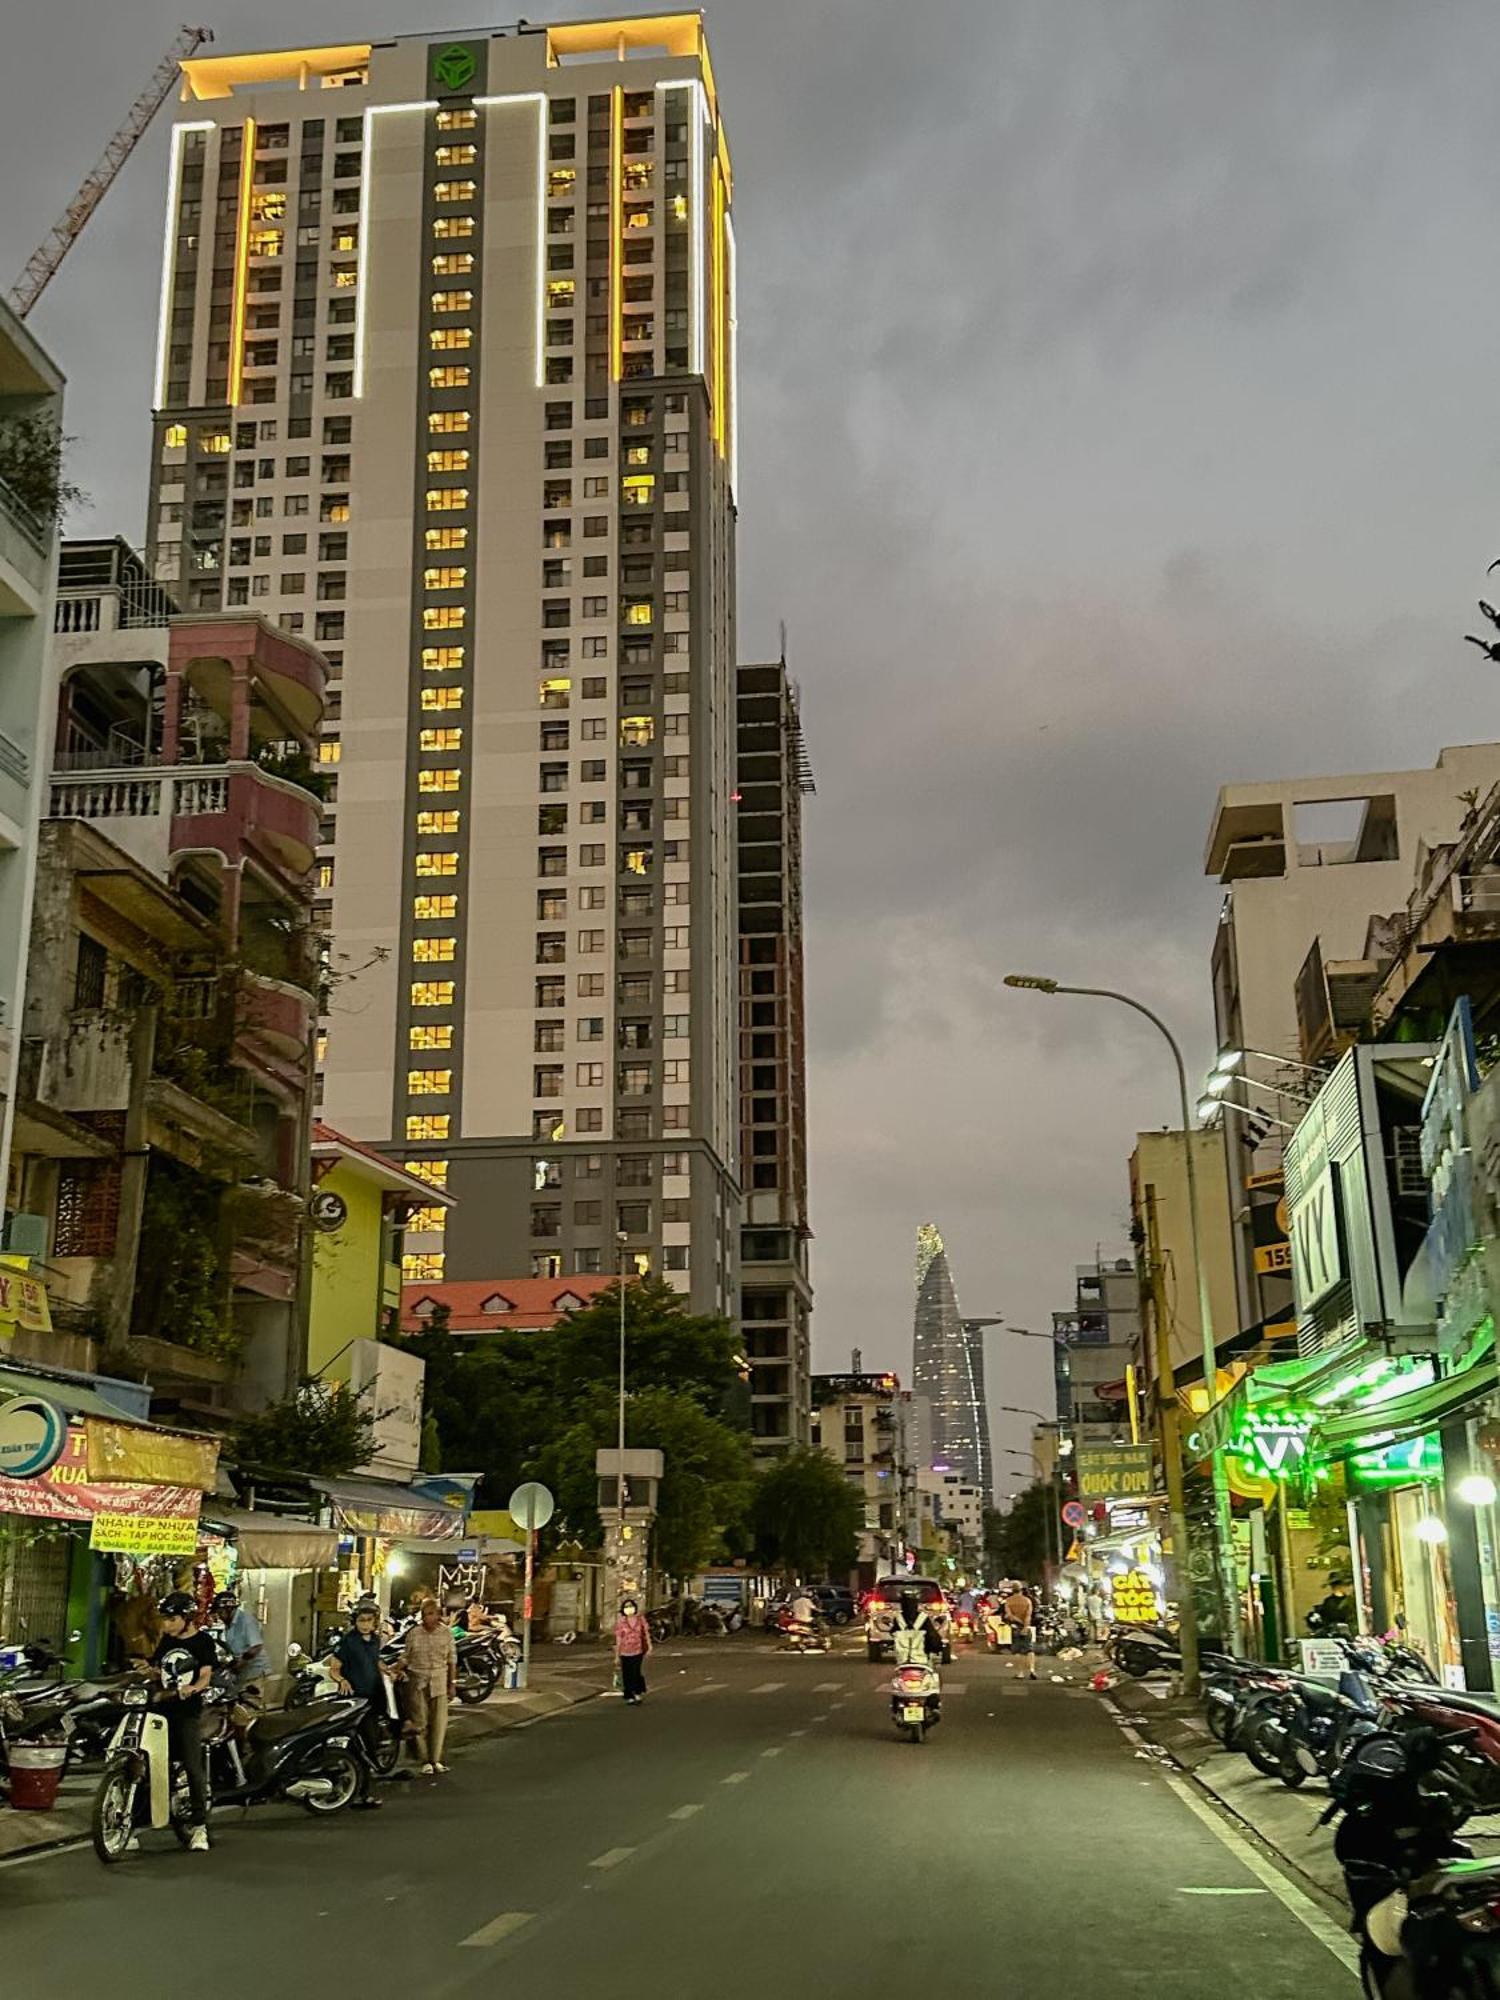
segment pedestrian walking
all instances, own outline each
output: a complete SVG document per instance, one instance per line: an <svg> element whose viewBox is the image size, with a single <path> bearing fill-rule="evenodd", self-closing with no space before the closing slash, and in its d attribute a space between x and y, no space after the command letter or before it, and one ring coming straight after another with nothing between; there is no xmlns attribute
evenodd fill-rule
<svg viewBox="0 0 1500 2000"><path fill-rule="evenodd" d="M652 1651L652 1641L648 1622L640 1613L636 1599L626 1598L622 1602L615 1626L614 1641L625 1700L628 1705L639 1705L646 1691L644 1667L645 1658Z"/></svg>
<svg viewBox="0 0 1500 2000"><path fill-rule="evenodd" d="M1038 1679L1035 1657L1034 1606L1029 1595L1018 1582L1003 1601L1002 1612L1012 1632L1011 1657L1024 1672L1023 1676L1033 1681Z"/></svg>
<svg viewBox="0 0 1500 2000"><path fill-rule="evenodd" d="M416 1731L416 1752L424 1775L446 1773L448 1767L443 1763L449 1708L456 1684L456 1648L452 1630L445 1621L438 1600L429 1596L422 1601L418 1623L407 1633L402 1659L403 1672L409 1687L411 1721Z"/></svg>

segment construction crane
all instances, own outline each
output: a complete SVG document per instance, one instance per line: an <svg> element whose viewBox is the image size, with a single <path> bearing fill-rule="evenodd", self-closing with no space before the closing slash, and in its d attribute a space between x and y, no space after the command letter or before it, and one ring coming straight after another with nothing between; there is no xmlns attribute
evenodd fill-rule
<svg viewBox="0 0 1500 2000"><path fill-rule="evenodd" d="M30 258L9 296L11 305L21 319L27 316L150 124L178 78L181 63L214 38L210 29L184 25L170 51L165 55L90 174L85 179L62 216Z"/></svg>

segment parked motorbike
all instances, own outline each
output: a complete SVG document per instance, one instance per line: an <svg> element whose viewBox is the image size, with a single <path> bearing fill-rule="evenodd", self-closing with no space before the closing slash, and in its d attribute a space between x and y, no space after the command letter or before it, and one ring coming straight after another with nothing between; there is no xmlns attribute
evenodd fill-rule
<svg viewBox="0 0 1500 2000"><path fill-rule="evenodd" d="M1311 1775L1330 1776L1357 1742L1379 1728L1379 1710L1367 1669L1356 1657L1350 1657L1335 1686L1304 1676L1289 1676L1285 1687L1271 1694L1263 1705L1252 1740L1266 1761L1257 1768L1270 1766L1288 1789L1299 1789Z"/></svg>
<svg viewBox="0 0 1500 2000"><path fill-rule="evenodd" d="M892 1718L898 1728L904 1731L912 1742L921 1744L928 1730L941 1720L941 1686L939 1673L931 1666L907 1665L898 1668L890 1684Z"/></svg>
<svg viewBox="0 0 1500 2000"><path fill-rule="evenodd" d="M1435 1775L1467 1755L1472 1730L1445 1731L1423 1726L1402 1732L1376 1731L1357 1743L1332 1779L1333 1798L1322 1822L1342 1816L1334 1841L1353 1914L1352 1929L1359 1941L1363 1990L1373 2000L1448 2000L1500 1993L1500 1860L1476 1862L1468 1845L1455 1837L1469 1810Z"/></svg>
<svg viewBox="0 0 1500 2000"><path fill-rule="evenodd" d="M383 1701L371 1704L362 1735L372 1767L379 1776L388 1777L396 1767L404 1734L396 1684L389 1676L382 1676ZM323 1657L312 1658L295 1642L288 1648L287 1661L292 1677L284 1702L285 1711L303 1710L318 1702L343 1699L338 1681L326 1668Z"/></svg>
<svg viewBox="0 0 1500 2000"><path fill-rule="evenodd" d="M1177 1639L1163 1627L1142 1625L1138 1627L1117 1627L1110 1635L1105 1648L1107 1654L1122 1672L1134 1678L1141 1678L1158 1671L1175 1673L1181 1671L1182 1657Z"/></svg>
<svg viewBox="0 0 1500 2000"><path fill-rule="evenodd" d="M321 1702L308 1709L256 1716L242 1732L230 1720L231 1696L212 1688L205 1697L206 1711L217 1710L217 1732L205 1731L207 1780L212 1804L248 1806L291 1799L312 1813L332 1813L352 1803L366 1790L370 1770L355 1734L368 1704L354 1698ZM92 1807L91 1830L95 1852L106 1865L118 1862L137 1845L139 1828L170 1828L182 1846L189 1844L191 1810L185 1772L171 1758L168 1725L150 1682L142 1681L122 1692L122 1714Z"/></svg>
<svg viewBox="0 0 1500 2000"><path fill-rule="evenodd" d="M458 1699L466 1705L475 1705L487 1699L498 1684L503 1666L502 1642L497 1635L481 1631L456 1638L456 1667L455 1690Z"/></svg>

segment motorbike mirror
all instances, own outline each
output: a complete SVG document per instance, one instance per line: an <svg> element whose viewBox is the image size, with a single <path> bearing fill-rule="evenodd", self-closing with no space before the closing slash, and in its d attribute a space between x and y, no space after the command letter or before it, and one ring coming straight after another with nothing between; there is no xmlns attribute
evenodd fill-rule
<svg viewBox="0 0 1500 2000"><path fill-rule="evenodd" d="M303 1648L296 1642L292 1642L288 1647L287 1652L287 1656L289 1660L300 1659L303 1655Z"/></svg>
<svg viewBox="0 0 1500 2000"><path fill-rule="evenodd" d="M69 1643L75 1645L81 1643L84 1636L81 1629L74 1629L70 1634Z"/></svg>

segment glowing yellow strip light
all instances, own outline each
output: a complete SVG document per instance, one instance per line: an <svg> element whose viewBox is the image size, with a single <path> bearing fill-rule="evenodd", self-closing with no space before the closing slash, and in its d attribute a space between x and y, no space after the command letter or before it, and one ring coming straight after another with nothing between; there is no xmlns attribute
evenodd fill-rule
<svg viewBox="0 0 1500 2000"><path fill-rule="evenodd" d="M712 275L713 293L713 437L720 456L724 456L726 449L725 395L726 359L725 199L723 178L717 159L712 163L713 199Z"/></svg>
<svg viewBox="0 0 1500 2000"><path fill-rule="evenodd" d="M358 219L358 260L356 278L353 390L354 398L363 397L366 360L366 323L369 271L372 259L369 232L370 197L373 180L374 123L375 116L396 112L427 111L437 108L435 99L366 107L363 117L361 180Z"/></svg>
<svg viewBox="0 0 1500 2000"><path fill-rule="evenodd" d="M256 124L253 117L246 117L242 131L242 150L237 225L235 273L231 327L228 399L231 406L239 404L242 384L244 339L248 277L250 207L255 165L254 157Z"/></svg>
<svg viewBox="0 0 1500 2000"><path fill-rule="evenodd" d="M180 174L184 135L190 132L213 130L212 121L198 121L174 126L172 135L164 225L162 272L153 408L160 410L165 397L173 286L176 272L176 234L181 202Z"/></svg>
<svg viewBox="0 0 1500 2000"><path fill-rule="evenodd" d="M610 164L611 186L611 261L610 274L611 296L611 378L620 381L623 370L623 87L616 85L611 93L611 155Z"/></svg>
<svg viewBox="0 0 1500 2000"><path fill-rule="evenodd" d="M725 220L728 280L729 398L729 439L728 476L731 495L736 494L739 452L738 419L738 331L737 308L737 247L731 216L726 214Z"/></svg>
<svg viewBox="0 0 1500 2000"><path fill-rule="evenodd" d="M705 371L704 255L703 140L708 111L702 84L695 79L663 82L657 86L659 93L682 89L691 93L689 137L690 154L689 237L690 259L690 371L701 376Z"/></svg>
<svg viewBox="0 0 1500 2000"><path fill-rule="evenodd" d="M547 139L549 99L540 91L481 97L472 100L477 107L521 103L534 103L537 111L537 150L535 330L535 381L539 388L545 384L546 244L547 234Z"/></svg>

